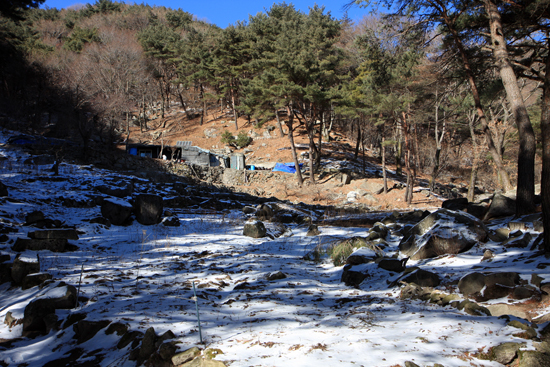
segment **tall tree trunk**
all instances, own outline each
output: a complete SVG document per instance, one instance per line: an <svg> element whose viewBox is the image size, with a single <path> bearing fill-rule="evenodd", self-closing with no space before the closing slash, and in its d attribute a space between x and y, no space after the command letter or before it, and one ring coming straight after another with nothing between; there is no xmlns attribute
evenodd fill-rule
<svg viewBox="0 0 550 367"><path fill-rule="evenodd" d="M541 187L542 203L544 238L544 250L547 255L550 254L550 55L547 55L546 60L546 71L544 79L543 92L541 103L541 129L543 157L542 178ZM550 40L547 38L548 47L550 50Z"/></svg>
<svg viewBox="0 0 550 367"><path fill-rule="evenodd" d="M535 207L534 202L534 163L536 148L535 136L523 98L521 91L518 85L516 76L510 62L503 31L500 14L497 5L491 0L484 0L485 9L489 18L493 53L503 84L505 88L508 101L510 103L518 129L519 138L518 171L516 216L520 216L526 214L534 212Z"/></svg>
<svg viewBox="0 0 550 367"><path fill-rule="evenodd" d="M202 126L204 122L206 115L206 100L204 94L204 90L203 85L201 82L199 86L200 90L200 96L199 96L203 103L203 107L200 118L200 123L199 121L200 126Z"/></svg>
<svg viewBox="0 0 550 367"><path fill-rule="evenodd" d="M356 145L354 153L354 160L357 160L360 146L362 139L361 119L362 118L358 118L357 121L357 136Z"/></svg>
<svg viewBox="0 0 550 367"><path fill-rule="evenodd" d="M283 131L282 124L281 125L279 114L277 109L275 109L275 114L277 122L277 125L279 129L280 135L282 138L285 135Z"/></svg>
<svg viewBox="0 0 550 367"><path fill-rule="evenodd" d="M234 117L235 130L238 130L238 115L236 109L235 100L235 96L233 90L231 92L232 106Z"/></svg>
<svg viewBox="0 0 550 367"><path fill-rule="evenodd" d="M159 78L159 86L161 97L161 117L164 118L165 99L165 95L161 80Z"/></svg>
<svg viewBox="0 0 550 367"><path fill-rule="evenodd" d="M444 137L446 128L446 115L444 111L443 124L441 134L439 134L439 101L436 105L435 116L435 136L436 150L434 160L434 166L431 177L429 186L431 191L434 191L435 187L436 179L439 173L440 165L440 158L442 147L442 141Z"/></svg>
<svg viewBox="0 0 550 367"><path fill-rule="evenodd" d="M310 135L309 154L309 160L310 180L311 184L315 184L314 164L314 158L315 154L314 149L315 144L312 137Z"/></svg>
<svg viewBox="0 0 550 367"><path fill-rule="evenodd" d="M510 182L509 176L505 169L503 162L495 147L487 121L485 114L483 110L479 93L472 69L466 52L459 34L452 21L447 15L443 15L443 19L449 30L453 36L454 41L460 53L472 94L474 100L474 104L480 121L481 128L487 139L488 147L494 161L499 177L501 177L501 183L504 192L509 191L513 188Z"/></svg>
<svg viewBox="0 0 550 367"><path fill-rule="evenodd" d="M475 133L475 113L468 113L468 120L474 155L472 164L472 168L470 176L470 181L468 189L467 198L469 202L473 202L475 195L475 184L477 180L477 174L480 158L481 151Z"/></svg>
<svg viewBox="0 0 550 367"><path fill-rule="evenodd" d="M403 153L403 149L402 132L403 128L401 124L398 119L397 125L396 138L395 157L396 173L399 177L400 176L402 175L402 171L401 158Z"/></svg>
<svg viewBox="0 0 550 367"><path fill-rule="evenodd" d="M405 140L405 166L407 177L407 185L405 195L405 200L409 205L412 203L414 182L412 169L411 168L411 154L410 129L409 124L406 113L402 111L402 129Z"/></svg>
<svg viewBox="0 0 550 367"><path fill-rule="evenodd" d="M288 133L289 141L291 146L291 150L296 170L296 172L298 183L301 187L303 184L303 179L300 168L297 156L296 149L293 136L293 123L294 115L291 107L287 105L289 119L286 123L287 126L289 130Z"/></svg>
<svg viewBox="0 0 550 367"><path fill-rule="evenodd" d="M318 153L315 160L315 167L317 170L320 169L321 163L321 158L323 153L322 142L322 136L323 136L322 132L326 123L325 116L326 112L322 112L321 115L321 123L319 127L318 134Z"/></svg>
<svg viewBox="0 0 550 367"><path fill-rule="evenodd" d="M386 152L385 137L382 137L381 148L382 164L383 184L384 194L387 194L388 190L387 180L386 165Z"/></svg>

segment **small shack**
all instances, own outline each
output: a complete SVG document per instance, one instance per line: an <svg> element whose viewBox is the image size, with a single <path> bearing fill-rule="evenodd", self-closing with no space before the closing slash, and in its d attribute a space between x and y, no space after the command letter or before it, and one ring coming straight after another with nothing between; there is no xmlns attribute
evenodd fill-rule
<svg viewBox="0 0 550 367"><path fill-rule="evenodd" d="M208 151L195 146L191 146L191 142L182 142L178 141L175 146L168 146L144 144L128 144L127 149L128 154L147 158L173 160L184 163L188 163L206 166L215 166L219 165L219 160Z"/></svg>

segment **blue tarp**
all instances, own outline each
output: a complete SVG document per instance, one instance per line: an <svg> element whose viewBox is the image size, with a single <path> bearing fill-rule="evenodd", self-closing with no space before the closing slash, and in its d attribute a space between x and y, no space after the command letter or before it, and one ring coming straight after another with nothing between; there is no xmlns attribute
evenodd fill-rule
<svg viewBox="0 0 550 367"><path fill-rule="evenodd" d="M274 172L281 172L292 173L296 173L295 164L293 163L276 163L275 167L271 170ZM302 164L299 164L300 168L302 167Z"/></svg>

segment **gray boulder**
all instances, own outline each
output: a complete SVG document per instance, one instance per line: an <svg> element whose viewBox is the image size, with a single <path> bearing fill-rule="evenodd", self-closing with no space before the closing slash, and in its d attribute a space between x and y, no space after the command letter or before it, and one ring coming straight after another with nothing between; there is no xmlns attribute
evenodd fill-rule
<svg viewBox="0 0 550 367"><path fill-rule="evenodd" d="M500 272L496 273L492 273L485 276L485 285L489 286L497 284L508 287L514 287L520 283L520 278L518 273L512 272Z"/></svg>
<svg viewBox="0 0 550 367"><path fill-rule="evenodd" d="M341 278L341 282L345 283L347 286L358 287L367 277L368 279L368 274L359 271L351 270L353 266L349 265L345 265L347 266L344 266Z"/></svg>
<svg viewBox="0 0 550 367"><path fill-rule="evenodd" d="M272 281L279 280L287 278L287 275L281 271L276 271L278 272L272 272L267 274L265 278L267 279L265 280Z"/></svg>
<svg viewBox="0 0 550 367"><path fill-rule="evenodd" d="M320 234L321 232L319 230L317 225L313 224L312 224L308 227L308 231L306 235L307 236L316 236Z"/></svg>
<svg viewBox="0 0 550 367"><path fill-rule="evenodd" d="M457 198L453 199L450 199L443 201L441 207L447 209L456 211L460 210L465 211L468 207L468 203L469 203L467 198Z"/></svg>
<svg viewBox="0 0 550 367"><path fill-rule="evenodd" d="M533 236L528 232L524 233L521 233L519 236L515 237L511 237L501 243L502 246L507 248L511 247L520 248L524 248L528 247L531 242L533 238Z"/></svg>
<svg viewBox="0 0 550 367"><path fill-rule="evenodd" d="M25 225L28 226L32 225L38 222L44 221L45 219L43 212L39 211L34 211L32 212L27 214L25 218Z"/></svg>
<svg viewBox="0 0 550 367"><path fill-rule="evenodd" d="M21 288L24 290L40 285L47 281L52 279L52 275L47 273L36 273L32 274L29 274L23 278L22 282L21 283Z"/></svg>
<svg viewBox="0 0 550 367"><path fill-rule="evenodd" d="M191 361L197 357L201 354L201 350L197 347L193 347L184 351L173 356L171 360L174 365L176 366L180 366L190 361Z"/></svg>
<svg viewBox="0 0 550 367"><path fill-rule="evenodd" d="M485 301L509 296L513 294L516 286L519 285L520 279L519 274L514 272L506 272L494 273L486 275L484 274L475 272L466 275L459 280L458 287L460 292L465 296L473 296L480 301Z"/></svg>
<svg viewBox="0 0 550 367"><path fill-rule="evenodd" d="M19 252L27 250L38 251L44 250L48 250L54 252L64 252L66 249L68 243L67 239L60 238L54 239L41 239L21 238L17 238L15 243L12 247L13 250Z"/></svg>
<svg viewBox="0 0 550 367"><path fill-rule="evenodd" d="M360 185L360 188L368 193L372 194L377 195L383 192L384 187L383 183L378 180L367 179L365 182Z"/></svg>
<svg viewBox="0 0 550 367"><path fill-rule="evenodd" d="M483 219L484 220L489 220L495 218L507 216L514 215L516 211L516 200L499 193L495 194L487 211Z"/></svg>
<svg viewBox="0 0 550 367"><path fill-rule="evenodd" d="M265 221L268 221L272 219L274 215L274 212L270 205L266 204L261 204L256 208L255 215L258 219Z"/></svg>
<svg viewBox="0 0 550 367"><path fill-rule="evenodd" d="M465 300L461 302L460 302L458 306L458 309L463 311L470 315L475 316L491 316L490 312L487 308L469 300Z"/></svg>
<svg viewBox="0 0 550 367"><path fill-rule="evenodd" d="M395 272L399 273L404 271L406 268L406 263L408 259L409 258L406 258L401 260L395 259L383 259L378 262L378 266L383 269L391 272Z"/></svg>
<svg viewBox="0 0 550 367"><path fill-rule="evenodd" d="M447 254L456 254L464 252L470 249L478 242L484 242L487 238L487 230L480 220L464 212L457 212L444 209L441 209L429 215L413 227L405 237L400 241L399 248L402 254L409 257L413 260L417 260L435 257Z"/></svg>
<svg viewBox="0 0 550 367"><path fill-rule="evenodd" d="M0 197L7 197L9 193L8 192L7 186L4 183L0 182Z"/></svg>
<svg viewBox="0 0 550 367"><path fill-rule="evenodd" d="M132 205L125 201L118 199L104 199L101 205L101 213L103 217L107 219L111 223L115 225L125 225L131 223Z"/></svg>
<svg viewBox="0 0 550 367"><path fill-rule="evenodd" d="M243 235L246 236L254 238L262 238L266 236L267 232L265 226L261 221L253 220L254 221L249 221L245 223L243 231Z"/></svg>
<svg viewBox="0 0 550 367"><path fill-rule="evenodd" d="M61 282L56 286L51 288L45 293L32 301L25 307L23 323L23 335L42 334L47 333L50 329L48 326L48 321L55 312L56 309L70 309L74 307L76 302L76 294L77 292L75 287Z"/></svg>
<svg viewBox="0 0 550 367"><path fill-rule="evenodd" d="M466 275L459 280L458 286L459 292L466 296L467 296L481 291L485 285L485 275L480 273L475 272Z"/></svg>
<svg viewBox="0 0 550 367"><path fill-rule="evenodd" d="M30 232L28 233L28 237L34 239L59 239L78 240L79 238L78 234L75 229L48 229L46 230L41 230Z"/></svg>
<svg viewBox="0 0 550 367"><path fill-rule="evenodd" d="M437 274L427 271L421 269L417 269L419 270L414 271L400 280L406 283L413 283L421 287L437 287L440 283L440 278Z"/></svg>
<svg viewBox="0 0 550 367"><path fill-rule="evenodd" d="M35 256L22 256L19 253L15 258L15 259L11 267L11 278L15 284L20 285L25 277L30 274L37 273L40 271L39 259Z"/></svg>
<svg viewBox="0 0 550 367"><path fill-rule="evenodd" d="M128 196L132 195L134 188L133 183L129 182L131 183L129 183L122 187L113 187L105 185L101 185L96 187L97 190L102 193L107 195L114 196L120 198L128 197Z"/></svg>
<svg viewBox="0 0 550 367"><path fill-rule="evenodd" d="M152 194L142 194L135 197L134 208L136 218L138 222L144 225L151 225L160 223L163 210L163 200L160 196Z"/></svg>
<svg viewBox="0 0 550 367"><path fill-rule="evenodd" d="M174 227L178 227L181 225L180 222L179 218L175 216L170 216L172 217L167 217L162 220L162 224L165 226Z"/></svg>
<svg viewBox="0 0 550 367"><path fill-rule="evenodd" d="M521 347L525 347L525 343L506 342L495 347L491 349L491 359L499 363L506 365L512 362L517 356L518 352Z"/></svg>
<svg viewBox="0 0 550 367"><path fill-rule="evenodd" d="M73 325L73 329L75 333L73 338L77 339L77 344L80 344L91 339L102 329L108 326L112 322L108 320L97 321L81 320Z"/></svg>
<svg viewBox="0 0 550 367"><path fill-rule="evenodd" d="M489 310L492 316L496 316L496 317L500 316L507 315L518 317L524 319L528 319L530 318L522 307L517 305L511 304L498 303L496 304L490 304L486 306Z"/></svg>
<svg viewBox="0 0 550 367"><path fill-rule="evenodd" d="M381 258L385 258L385 253L378 244L378 241L370 241L362 237L352 237L352 238L338 242L334 248L344 255L346 249L356 249L346 258L341 260L345 261L346 264L357 265L376 261ZM333 257L335 264L339 263L341 259L336 259Z"/></svg>
<svg viewBox="0 0 550 367"><path fill-rule="evenodd" d="M535 351L523 351L519 353L519 361L517 365L519 367L550 367L550 355L543 353Z"/></svg>

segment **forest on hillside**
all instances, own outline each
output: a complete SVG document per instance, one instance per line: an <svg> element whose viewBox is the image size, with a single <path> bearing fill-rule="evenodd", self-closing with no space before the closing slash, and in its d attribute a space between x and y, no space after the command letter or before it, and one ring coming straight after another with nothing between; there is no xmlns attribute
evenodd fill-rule
<svg viewBox="0 0 550 367"><path fill-rule="evenodd" d="M544 0L522 1L388 1L388 13L369 14L357 24L346 18L336 19L322 7L314 6L306 14L285 3L274 4L270 9L223 29L199 20L185 10L127 4L104 0L73 9L38 9L41 0L13 0L0 7L0 105L2 126L44 135L75 139L86 148L91 141L113 147L132 122L147 130L151 107L155 106L162 116L176 105L187 113L187 119L204 118L216 111L232 115L236 131L240 129L237 118L242 117L259 129L269 119L285 125L292 148L295 128L304 128L309 139L310 172L315 172L322 155L322 142L330 139L330 130L337 129L356 141L355 157L368 149L377 153L383 165L391 161L398 173L406 176L411 199L416 176L421 172L432 177L432 186L439 177L470 176L468 198L472 200L476 184L486 190L512 191L517 186L518 216L535 210L534 183L542 181L542 209L550 207L550 147L550 79L545 72L550 60L548 53L548 2ZM366 5L365 1L353 1L348 6ZM550 231L550 219L545 217L546 229Z"/></svg>

